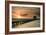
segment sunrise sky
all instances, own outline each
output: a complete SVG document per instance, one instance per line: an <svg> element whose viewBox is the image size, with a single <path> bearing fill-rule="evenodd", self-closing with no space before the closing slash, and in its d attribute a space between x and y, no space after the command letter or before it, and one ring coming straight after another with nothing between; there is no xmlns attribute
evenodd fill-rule
<svg viewBox="0 0 46 35"><path fill-rule="evenodd" d="M34 16L38 16L37 12L36 11L40 9L36 8L28 8L24 7L26 8L22 7L13 7L12 10L12 14L13 18L32 18Z"/></svg>

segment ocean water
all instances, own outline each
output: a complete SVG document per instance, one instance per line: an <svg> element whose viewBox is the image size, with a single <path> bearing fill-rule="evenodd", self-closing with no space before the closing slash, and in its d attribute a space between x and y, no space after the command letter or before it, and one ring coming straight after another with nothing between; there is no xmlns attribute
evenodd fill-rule
<svg viewBox="0 0 46 35"><path fill-rule="evenodd" d="M15 18L17 19L13 19L12 24L12 28L19 27L25 27L23 26L27 27L39 27L40 25L40 19L19 19ZM28 26L28 25L29 25L30 26Z"/></svg>

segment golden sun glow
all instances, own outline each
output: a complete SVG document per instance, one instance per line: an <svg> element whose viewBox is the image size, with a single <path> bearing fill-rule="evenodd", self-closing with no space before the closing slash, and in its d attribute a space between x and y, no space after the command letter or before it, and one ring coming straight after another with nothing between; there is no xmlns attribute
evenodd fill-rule
<svg viewBox="0 0 46 35"><path fill-rule="evenodd" d="M22 18L24 17L19 16L15 16L18 18Z"/></svg>
<svg viewBox="0 0 46 35"><path fill-rule="evenodd" d="M19 18L21 18L21 16L16 16Z"/></svg>

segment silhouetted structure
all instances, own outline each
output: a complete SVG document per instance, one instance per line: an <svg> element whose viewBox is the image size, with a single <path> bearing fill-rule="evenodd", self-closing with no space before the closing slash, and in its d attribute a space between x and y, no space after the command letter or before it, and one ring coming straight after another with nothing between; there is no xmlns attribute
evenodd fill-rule
<svg viewBox="0 0 46 35"><path fill-rule="evenodd" d="M33 16L34 20L36 20L38 18L35 16Z"/></svg>

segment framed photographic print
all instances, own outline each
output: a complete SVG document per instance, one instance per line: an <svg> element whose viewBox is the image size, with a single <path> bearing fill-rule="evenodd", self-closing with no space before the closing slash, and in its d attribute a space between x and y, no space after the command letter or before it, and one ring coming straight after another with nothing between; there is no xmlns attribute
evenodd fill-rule
<svg viewBox="0 0 46 35"><path fill-rule="evenodd" d="M44 32L44 20L45 14L44 16L45 13L44 12L45 8L44 10L45 6L44 8L44 3L34 2L26 2L14 1L6 1L5 4L5 32L6 34L10 34L23 33L27 33L40 32Z"/></svg>

